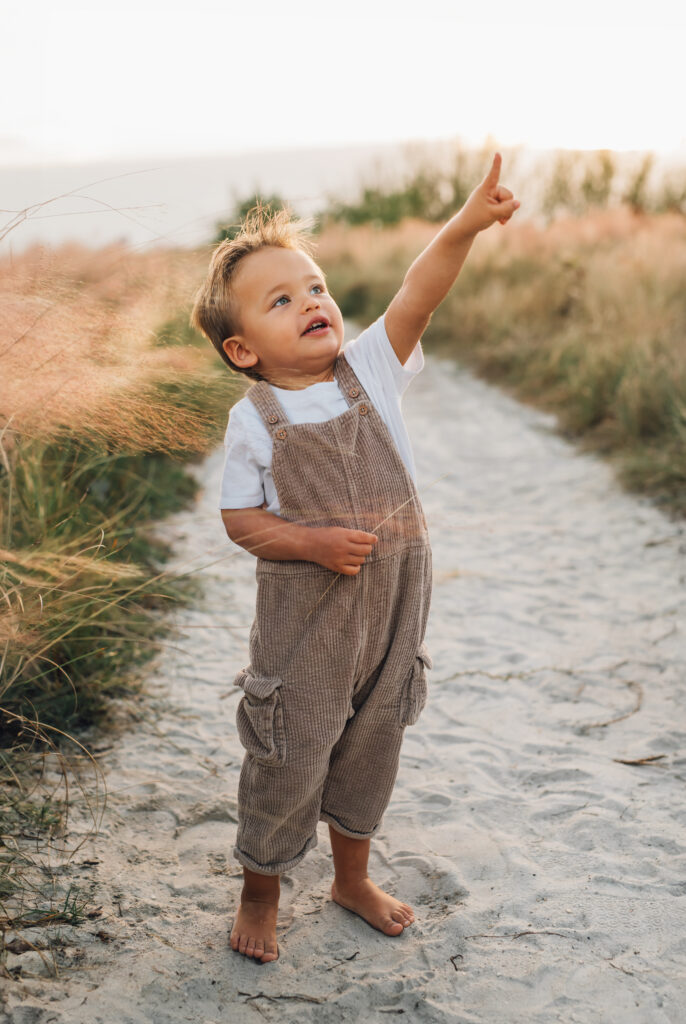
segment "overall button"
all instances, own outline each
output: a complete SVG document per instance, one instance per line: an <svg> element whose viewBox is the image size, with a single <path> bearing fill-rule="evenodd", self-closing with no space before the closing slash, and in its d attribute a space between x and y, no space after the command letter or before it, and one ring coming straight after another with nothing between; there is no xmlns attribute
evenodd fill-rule
<svg viewBox="0 0 686 1024"><path fill-rule="evenodd" d="M368 411L368 406L365 404L361 404L359 408L359 411L361 415L366 415Z"/></svg>
<svg viewBox="0 0 686 1024"><path fill-rule="evenodd" d="M274 414L270 414L268 417L268 422L272 424L273 424L277 423L279 418L278 416Z"/></svg>
<svg viewBox="0 0 686 1024"><path fill-rule="evenodd" d="M349 391L349 396L353 398L357 398L359 396L360 392L358 388L356 387L352 387Z"/></svg>
<svg viewBox="0 0 686 1024"><path fill-rule="evenodd" d="M276 432L276 437L280 439L285 439L287 435L287 431L286 430L282 428Z"/></svg>

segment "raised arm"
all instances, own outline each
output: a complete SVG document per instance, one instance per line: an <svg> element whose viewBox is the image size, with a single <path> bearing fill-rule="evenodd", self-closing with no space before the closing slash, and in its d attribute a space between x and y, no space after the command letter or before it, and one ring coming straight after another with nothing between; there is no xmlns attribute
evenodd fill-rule
<svg viewBox="0 0 686 1024"><path fill-rule="evenodd" d="M227 533L232 541L256 556L272 560L300 560L314 562L335 572L350 575L356 575L378 539L374 534L338 527L313 528L290 522L262 508L222 509L221 514Z"/></svg>
<svg viewBox="0 0 686 1024"><path fill-rule="evenodd" d="M446 296L459 274L476 235L496 222L505 224L520 205L509 189L498 183L502 159L500 154L496 152L491 168L482 183L474 190L461 210L447 222L432 241L409 268L402 285L386 311L385 324L388 337L400 362L404 365L430 321L433 312Z"/></svg>

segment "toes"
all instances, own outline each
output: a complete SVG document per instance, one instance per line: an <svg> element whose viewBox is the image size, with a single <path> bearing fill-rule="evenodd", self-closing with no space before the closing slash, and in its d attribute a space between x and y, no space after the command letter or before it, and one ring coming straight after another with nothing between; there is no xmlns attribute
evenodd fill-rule
<svg viewBox="0 0 686 1024"><path fill-rule="evenodd" d="M400 934L403 930L403 924L399 921L388 918L384 923L384 927L383 929L386 934L393 935Z"/></svg>
<svg viewBox="0 0 686 1024"><path fill-rule="evenodd" d="M404 928L404 915L398 906L391 910L390 914L386 920L386 924L394 928L396 928L399 924L400 928Z"/></svg>
<svg viewBox="0 0 686 1024"><path fill-rule="evenodd" d="M230 936L230 945L232 950L237 951L248 957L264 963L279 959L278 945L274 942L253 936L235 933Z"/></svg>
<svg viewBox="0 0 686 1024"><path fill-rule="evenodd" d="M414 916L412 912L408 907L406 911L404 904L402 905L390 913L393 922L402 924L403 928L410 926L414 921Z"/></svg>
<svg viewBox="0 0 686 1024"><path fill-rule="evenodd" d="M402 915L402 919L405 925L406 926L414 922L414 915L413 911L411 907L401 902L400 906L400 910Z"/></svg>

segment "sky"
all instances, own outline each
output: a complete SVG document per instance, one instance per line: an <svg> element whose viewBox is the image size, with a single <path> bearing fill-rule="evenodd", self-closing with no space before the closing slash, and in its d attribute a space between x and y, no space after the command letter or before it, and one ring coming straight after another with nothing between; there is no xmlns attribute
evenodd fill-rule
<svg viewBox="0 0 686 1024"><path fill-rule="evenodd" d="M686 154L686 120L683 116L686 4L666 0L637 3L630 0L579 0L565 5L544 0L465 2L458 0L345 0L335 5L325 0L256 0L240 2L121 0L115 2L60 0L0 0L5 45L0 70L0 166L142 157L176 157L412 139L460 138L466 145L481 145L487 138L503 146L633 149Z"/></svg>

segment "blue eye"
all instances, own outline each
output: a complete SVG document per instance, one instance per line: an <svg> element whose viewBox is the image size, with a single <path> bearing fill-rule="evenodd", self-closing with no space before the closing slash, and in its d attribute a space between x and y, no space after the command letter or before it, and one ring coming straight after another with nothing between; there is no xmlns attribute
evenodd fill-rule
<svg viewBox="0 0 686 1024"><path fill-rule="evenodd" d="M319 284L313 284L310 289L317 288L321 293L325 293L325 287ZM278 306L281 302L282 298L288 300L288 296L282 295L274 302L273 306Z"/></svg>

